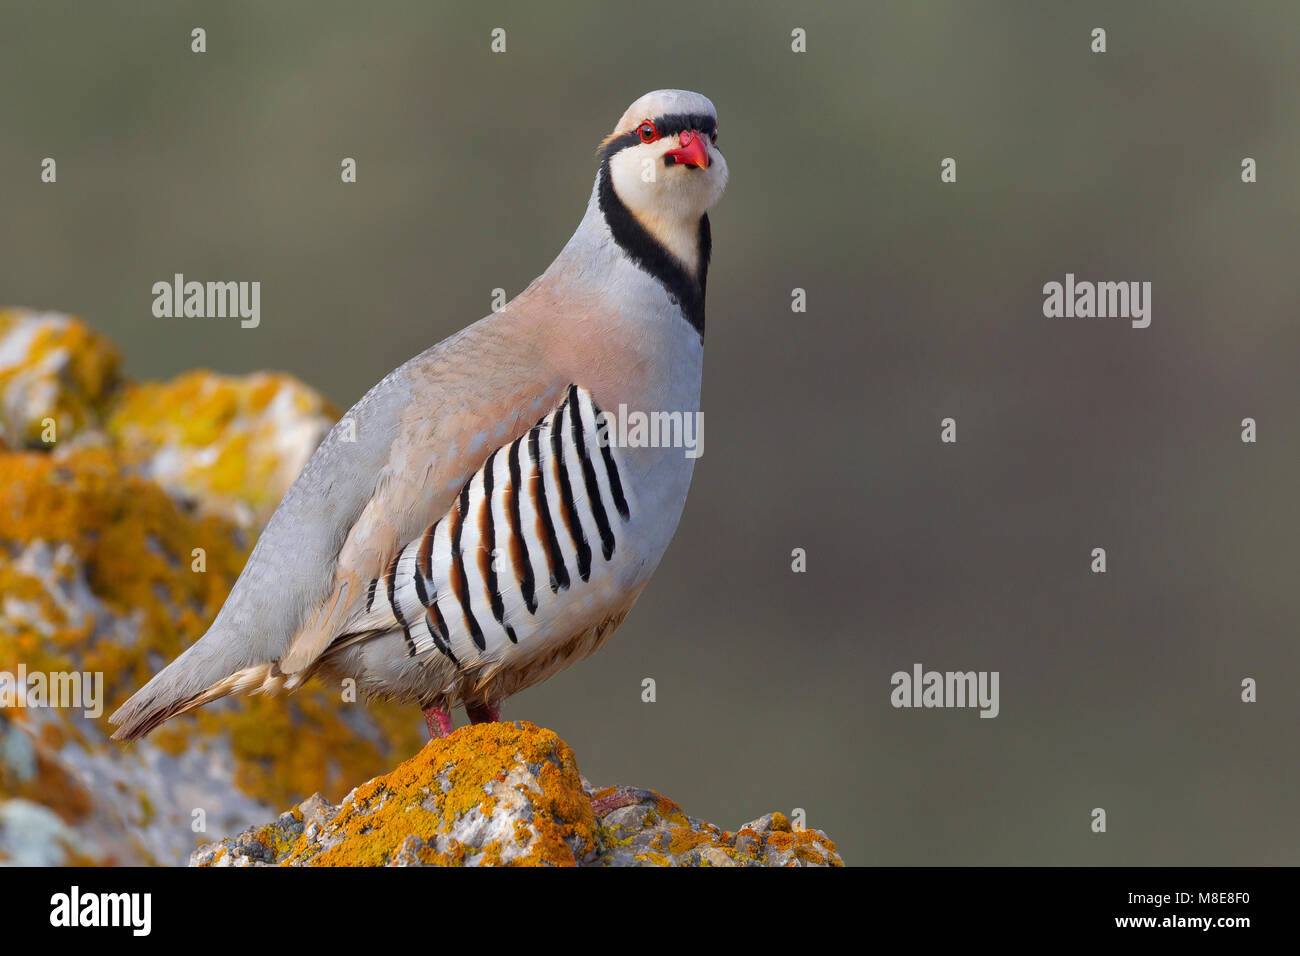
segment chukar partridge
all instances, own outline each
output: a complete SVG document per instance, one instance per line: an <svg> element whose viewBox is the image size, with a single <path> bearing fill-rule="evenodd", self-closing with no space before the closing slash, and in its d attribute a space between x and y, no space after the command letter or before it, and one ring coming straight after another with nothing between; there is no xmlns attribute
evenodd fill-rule
<svg viewBox="0 0 1300 956"><path fill-rule="evenodd" d="M463 702L471 721L495 720L502 700L595 651L624 619L663 555L683 510L694 461L680 448L618 444L603 412L697 413L700 401L706 280L711 242L707 212L723 193L729 172L717 145L716 111L706 96L663 89L638 98L599 147L599 168L583 220L551 266L509 304L408 361L370 389L322 442L273 515L210 630L113 713L117 739L139 738L171 717L233 693L292 691L314 674L334 681L352 677L362 694L419 703L434 737L451 732L450 707Z"/></svg>

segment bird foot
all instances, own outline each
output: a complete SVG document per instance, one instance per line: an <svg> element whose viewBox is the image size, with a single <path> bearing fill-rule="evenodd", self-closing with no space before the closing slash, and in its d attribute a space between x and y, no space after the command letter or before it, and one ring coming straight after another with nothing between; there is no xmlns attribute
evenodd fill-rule
<svg viewBox="0 0 1300 956"><path fill-rule="evenodd" d="M499 721L501 702L497 701L480 705L466 705L467 716L473 724Z"/></svg>
<svg viewBox="0 0 1300 956"><path fill-rule="evenodd" d="M644 790L630 787L615 787L611 792L600 798L591 800L591 806L596 817L601 818L617 809L653 800L657 795Z"/></svg>
<svg viewBox="0 0 1300 956"><path fill-rule="evenodd" d="M441 739L451 734L455 728L449 708L439 705L435 705L422 709L431 739Z"/></svg>

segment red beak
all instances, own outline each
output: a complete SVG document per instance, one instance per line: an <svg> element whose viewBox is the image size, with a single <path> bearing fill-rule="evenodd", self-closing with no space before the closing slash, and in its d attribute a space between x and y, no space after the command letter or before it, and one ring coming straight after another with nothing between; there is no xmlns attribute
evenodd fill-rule
<svg viewBox="0 0 1300 956"><path fill-rule="evenodd" d="M681 148L667 151L664 155L672 158L673 164L684 164L702 168L708 168L709 164L708 152L702 134L694 130L680 132L679 137Z"/></svg>

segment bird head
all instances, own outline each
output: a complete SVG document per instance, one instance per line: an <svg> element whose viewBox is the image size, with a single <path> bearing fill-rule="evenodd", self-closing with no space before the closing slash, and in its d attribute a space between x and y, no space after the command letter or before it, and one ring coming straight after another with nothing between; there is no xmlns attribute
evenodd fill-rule
<svg viewBox="0 0 1300 956"><path fill-rule="evenodd" d="M601 145L600 154L616 196L642 226L672 252L688 263L691 259L700 220L722 195L728 179L727 162L718 148L718 125L715 107L709 99L697 93L679 90L660 90L643 95L631 105Z"/></svg>

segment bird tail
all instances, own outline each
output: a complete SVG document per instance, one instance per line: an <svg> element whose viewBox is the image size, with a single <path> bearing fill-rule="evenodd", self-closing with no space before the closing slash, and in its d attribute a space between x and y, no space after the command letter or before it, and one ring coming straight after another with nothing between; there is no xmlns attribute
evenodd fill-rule
<svg viewBox="0 0 1300 956"><path fill-rule="evenodd" d="M200 640L155 676L109 717L110 722L118 727L111 738L121 740L132 740L146 735L167 720L233 693L276 693L283 689L287 679L275 662L254 663L243 666L231 672L216 661L204 661L203 657L195 654L204 643Z"/></svg>

